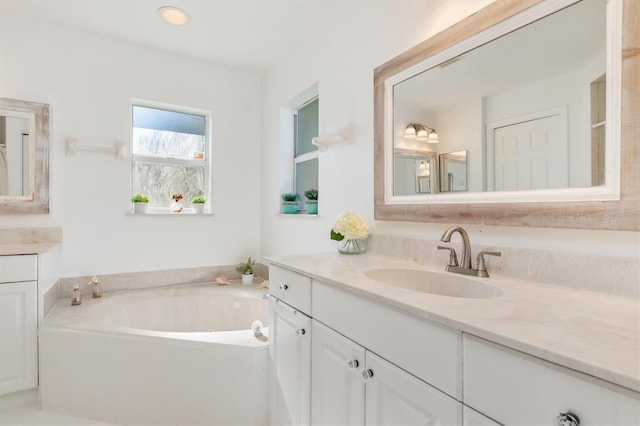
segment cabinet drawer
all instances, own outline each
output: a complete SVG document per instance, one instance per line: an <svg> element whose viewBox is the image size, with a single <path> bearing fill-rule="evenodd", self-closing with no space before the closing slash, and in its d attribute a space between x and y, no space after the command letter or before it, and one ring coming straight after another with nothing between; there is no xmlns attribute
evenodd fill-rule
<svg viewBox="0 0 640 426"><path fill-rule="evenodd" d="M311 314L311 278L295 272L273 265L271 265L269 272L269 290L270 294L285 302L295 308L309 315Z"/></svg>
<svg viewBox="0 0 640 426"><path fill-rule="evenodd" d="M457 332L384 305L336 288L314 279L312 306L314 318L426 382L457 399L461 400L461 378L460 355L461 335Z"/></svg>
<svg viewBox="0 0 640 426"><path fill-rule="evenodd" d="M522 353L465 334L463 341L464 354L463 358L464 372L464 403L505 425L553 425L558 414L570 411L577 415L582 425L606 425L611 426L640 424L640 397L637 393Z"/></svg>
<svg viewBox="0 0 640 426"><path fill-rule="evenodd" d="M34 255L20 255L0 256L0 284L5 283L29 281L37 281L37 255L33 254Z"/></svg>

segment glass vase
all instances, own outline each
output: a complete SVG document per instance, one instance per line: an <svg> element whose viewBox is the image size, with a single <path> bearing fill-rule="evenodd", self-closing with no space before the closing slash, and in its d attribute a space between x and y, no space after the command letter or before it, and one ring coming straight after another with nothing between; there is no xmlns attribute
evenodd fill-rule
<svg viewBox="0 0 640 426"><path fill-rule="evenodd" d="M343 254L352 255L362 254L366 253L366 241L363 239L348 239L346 238L338 242L338 249L339 253Z"/></svg>

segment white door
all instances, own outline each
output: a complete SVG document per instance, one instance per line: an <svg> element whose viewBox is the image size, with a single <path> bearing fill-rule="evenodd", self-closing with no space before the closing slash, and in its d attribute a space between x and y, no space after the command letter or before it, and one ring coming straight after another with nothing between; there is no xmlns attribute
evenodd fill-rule
<svg viewBox="0 0 640 426"><path fill-rule="evenodd" d="M0 395L4 394L37 387L38 383L37 370L37 286L36 281L0 284Z"/></svg>
<svg viewBox="0 0 640 426"><path fill-rule="evenodd" d="M365 355L365 349L357 344L318 322L313 320L312 355L312 402L311 411L312 425L333 425L340 426L364 424L364 405L365 385L360 372L364 369Z"/></svg>
<svg viewBox="0 0 640 426"><path fill-rule="evenodd" d="M366 425L404 426L419 425L456 426L462 423L462 404L454 399L401 369L370 352L366 352L366 370L371 377L366 381Z"/></svg>
<svg viewBox="0 0 640 426"><path fill-rule="evenodd" d="M303 313L272 297L270 304L270 351L272 363L272 383L270 395L264 397L271 397L270 422L271 426L282 425L308 425L310 421L310 391L311 369L311 319Z"/></svg>
<svg viewBox="0 0 640 426"><path fill-rule="evenodd" d="M504 191L555 188L568 188L568 154L566 119L564 115L558 114L493 128L493 166L494 188L491 187L491 177L487 178L488 190Z"/></svg>

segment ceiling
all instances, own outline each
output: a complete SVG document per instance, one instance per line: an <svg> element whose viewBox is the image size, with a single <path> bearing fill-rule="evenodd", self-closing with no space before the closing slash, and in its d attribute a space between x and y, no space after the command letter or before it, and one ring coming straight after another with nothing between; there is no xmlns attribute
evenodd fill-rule
<svg viewBox="0 0 640 426"><path fill-rule="evenodd" d="M68 26L137 44L212 62L246 69L263 70L276 60L284 56L298 45L301 33L306 35L315 28L314 21L321 13L337 12L342 4L359 0L35 0L0 0L0 15L13 15ZM160 6L175 6L187 11L192 20L182 27L173 27L163 21L156 12ZM392 2L398 0L375 0L375 2Z"/></svg>

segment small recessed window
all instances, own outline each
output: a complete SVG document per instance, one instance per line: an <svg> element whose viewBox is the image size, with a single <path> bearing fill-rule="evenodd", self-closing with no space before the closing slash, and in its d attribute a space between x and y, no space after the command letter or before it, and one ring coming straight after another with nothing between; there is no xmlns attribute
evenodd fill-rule
<svg viewBox="0 0 640 426"><path fill-rule="evenodd" d="M132 112L132 193L146 195L149 199L150 212L160 213L169 212L169 208L173 201L172 196L178 193L182 194L182 202L186 213L190 211L192 198L204 195L209 209L210 189L210 145L208 127L208 115L177 107L163 108L139 104L133 104Z"/></svg>
<svg viewBox="0 0 640 426"><path fill-rule="evenodd" d="M318 188L318 148L312 144L312 138L318 136L319 122L319 100L317 97L298 107L294 113L294 184L295 192L299 194L302 199L305 191ZM302 200L301 204L305 204Z"/></svg>

